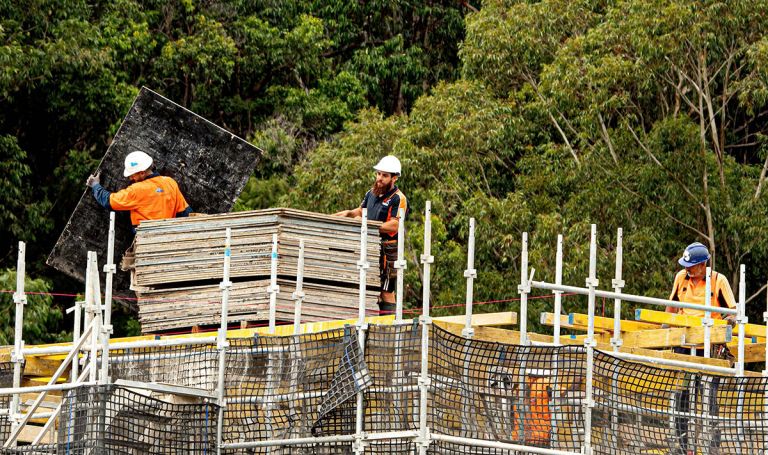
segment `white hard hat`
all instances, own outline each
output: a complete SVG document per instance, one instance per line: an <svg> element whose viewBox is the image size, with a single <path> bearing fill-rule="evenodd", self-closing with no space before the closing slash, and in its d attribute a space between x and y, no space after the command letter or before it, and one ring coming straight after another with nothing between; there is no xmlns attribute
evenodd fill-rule
<svg viewBox="0 0 768 455"><path fill-rule="evenodd" d="M400 161L394 155L389 155L382 158L374 167L375 170L392 174L401 175L401 165Z"/></svg>
<svg viewBox="0 0 768 455"><path fill-rule="evenodd" d="M153 159L149 155L142 151L133 151L126 156L124 166L125 164L124 176L128 177L138 172L144 171L150 168L153 163Z"/></svg>

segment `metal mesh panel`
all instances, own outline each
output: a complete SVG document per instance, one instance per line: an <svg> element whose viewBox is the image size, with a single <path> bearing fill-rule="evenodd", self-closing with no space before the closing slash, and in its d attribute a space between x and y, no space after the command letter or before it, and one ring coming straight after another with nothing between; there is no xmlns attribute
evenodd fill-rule
<svg viewBox="0 0 768 455"><path fill-rule="evenodd" d="M595 353L595 404L593 435L596 453L615 454L635 454L654 450L675 454L699 453L742 454L762 453L768 441L768 427L766 419L766 394L768 379L760 377L738 378L675 370L663 370L651 366L619 360L605 353Z"/></svg>
<svg viewBox="0 0 768 455"><path fill-rule="evenodd" d="M434 390L430 394L429 425L432 432L453 436L572 451L579 451L583 438L583 419L580 400L584 398L585 350L581 347L527 347L465 339L434 326L431 337L429 372ZM462 452L455 453L493 453L497 452Z"/></svg>

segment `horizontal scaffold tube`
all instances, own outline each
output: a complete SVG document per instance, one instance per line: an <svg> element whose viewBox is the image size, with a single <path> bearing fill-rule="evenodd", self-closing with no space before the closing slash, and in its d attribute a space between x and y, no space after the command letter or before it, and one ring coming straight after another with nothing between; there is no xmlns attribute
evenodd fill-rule
<svg viewBox="0 0 768 455"><path fill-rule="evenodd" d="M61 391L73 389L81 387L95 385L97 382L81 382L79 383L70 383L50 385L33 386L16 388L0 388L0 396L18 393L38 393L44 391Z"/></svg>
<svg viewBox="0 0 768 455"><path fill-rule="evenodd" d="M737 309L726 308L714 306L708 306L656 298L599 290L595 290L595 296L611 299L620 299L624 301L628 301L653 305L666 306L718 313L730 315L737 315ZM531 281L530 286L534 288L555 291L562 291L568 293L583 295L589 295L589 289L572 286L560 285L538 281Z"/></svg>

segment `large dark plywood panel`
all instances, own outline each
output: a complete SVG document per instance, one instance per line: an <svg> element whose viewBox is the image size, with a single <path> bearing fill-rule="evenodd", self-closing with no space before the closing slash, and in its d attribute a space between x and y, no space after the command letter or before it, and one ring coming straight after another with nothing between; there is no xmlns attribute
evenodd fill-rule
<svg viewBox="0 0 768 455"><path fill-rule="evenodd" d="M126 154L135 150L143 150L152 156L158 173L176 178L185 197L195 212L208 213L221 213L229 211L240 193L261 156L261 151L249 143L147 88L142 88L98 167L101 174L101 184L111 192L127 187L130 182L123 175L123 165ZM109 219L109 212L96 203L89 188L84 185L85 191L48 258L47 263L62 272L84 282L87 250L98 252L100 267L106 260ZM115 258L117 264L133 238L128 212L117 212ZM115 280L116 290L127 290L129 283L127 273L118 270Z"/></svg>

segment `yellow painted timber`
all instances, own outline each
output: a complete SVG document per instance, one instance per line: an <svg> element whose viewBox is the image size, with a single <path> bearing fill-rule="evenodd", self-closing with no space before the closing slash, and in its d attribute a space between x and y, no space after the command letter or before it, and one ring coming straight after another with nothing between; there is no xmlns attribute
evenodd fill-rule
<svg viewBox="0 0 768 455"><path fill-rule="evenodd" d="M572 324L569 319L569 315L560 315L560 326L564 329L584 331L588 330L586 326L581 326ZM555 317L555 313L546 312L542 312L540 318L540 324L547 326L554 326ZM595 328L595 333L603 333L606 331L599 329Z"/></svg>
<svg viewBox="0 0 768 455"><path fill-rule="evenodd" d="M620 323L622 332L630 332L657 329L660 328L658 324L646 322L642 322L625 320L621 320ZM614 326L614 321L612 318L595 316L594 321L594 325L595 329L601 329L613 332ZM573 313L568 314L569 323L576 326L582 326L587 327L589 319L587 314Z"/></svg>
<svg viewBox="0 0 768 455"><path fill-rule="evenodd" d="M744 363L757 362L765 362L766 358L766 343L751 343L746 340L745 345ZM727 344L731 353L736 357L738 357L738 346L737 342L732 342Z"/></svg>
<svg viewBox="0 0 768 455"><path fill-rule="evenodd" d="M721 367L731 367L727 360L697 357L683 354L677 354L671 351L660 351L635 347L621 346L620 352L646 356L648 357L682 361ZM474 339L509 344L518 344L520 333L516 331L487 327L477 327L474 333ZM464 325L437 321L436 325L456 335L460 335ZM553 342L552 336L529 333L529 338L534 341L547 342ZM613 348L608 341L602 342L598 341L597 349L608 353L612 352ZM580 334L572 344L583 344L584 336ZM657 368L679 369L679 368L653 364ZM560 338L563 344L571 344L566 342L571 336L565 336Z"/></svg>
<svg viewBox="0 0 768 455"><path fill-rule="evenodd" d="M472 319L472 327L487 326L505 326L517 324L517 312L498 312L496 313L491 313L473 314ZM464 324L466 319L466 315L458 315L456 316L446 316L433 318L434 321L441 321L455 323Z"/></svg>
<svg viewBox="0 0 768 455"><path fill-rule="evenodd" d="M636 321L652 322L660 324L666 324L676 327L701 327L702 317L686 315L643 309L636 309L635 316ZM745 324L745 336L750 337L756 337L756 342L765 342L766 332L766 326L755 324ZM725 325L728 323L721 319L713 319L715 326ZM735 336L739 334L738 326L734 326L733 335Z"/></svg>
<svg viewBox="0 0 768 455"><path fill-rule="evenodd" d="M622 338L624 345L629 346L645 348L655 348L674 347L690 345L700 345L704 343L704 327L675 327L666 329L645 330L638 332L624 332ZM730 326L724 325L711 327L711 343L718 344L732 342L732 330Z"/></svg>

